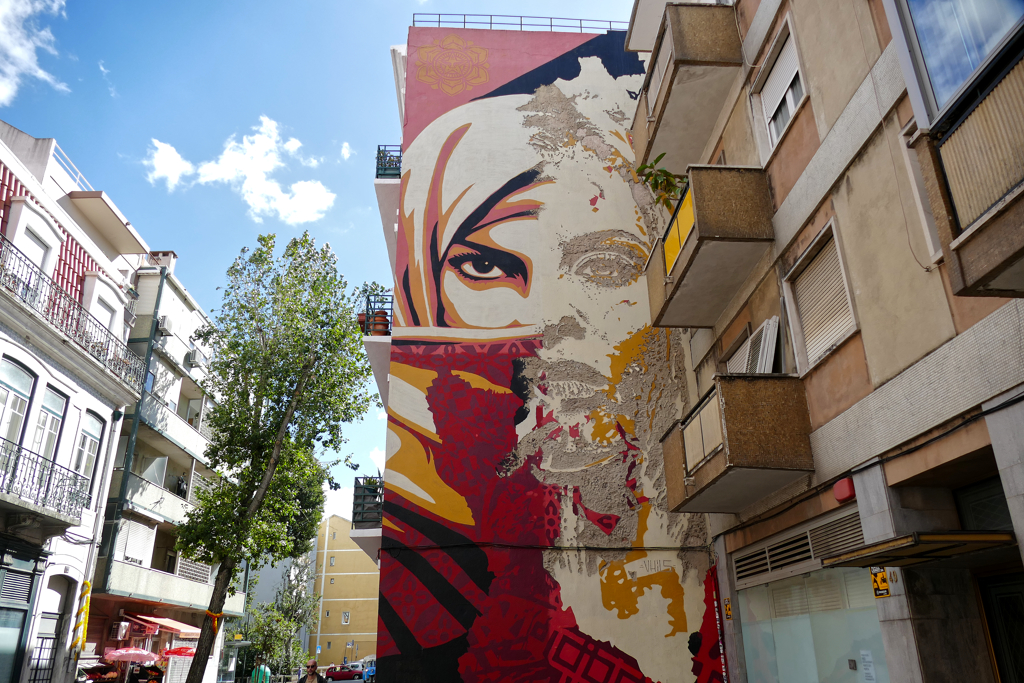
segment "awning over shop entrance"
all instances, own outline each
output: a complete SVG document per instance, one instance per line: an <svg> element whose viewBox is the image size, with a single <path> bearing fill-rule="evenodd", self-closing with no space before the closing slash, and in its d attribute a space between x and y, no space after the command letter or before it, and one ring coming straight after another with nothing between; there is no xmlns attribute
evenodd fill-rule
<svg viewBox="0 0 1024 683"><path fill-rule="evenodd" d="M857 549L822 559L822 567L867 567L871 566L906 567L946 559L980 551L1016 545L1016 540L1013 532L995 531L956 531L952 532L919 532L867 545Z"/></svg>
<svg viewBox="0 0 1024 683"><path fill-rule="evenodd" d="M200 628L179 622L169 618L145 614L130 614L129 617L138 620L158 625L162 629L178 633L184 638L198 638L201 632Z"/></svg>

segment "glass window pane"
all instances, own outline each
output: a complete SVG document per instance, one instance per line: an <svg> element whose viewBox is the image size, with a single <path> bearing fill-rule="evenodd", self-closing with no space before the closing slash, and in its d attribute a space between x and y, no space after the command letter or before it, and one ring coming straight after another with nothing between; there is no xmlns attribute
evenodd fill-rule
<svg viewBox="0 0 1024 683"><path fill-rule="evenodd" d="M794 78L790 87L790 93L793 107L795 108L799 103L803 96L802 84L798 73Z"/></svg>
<svg viewBox="0 0 1024 683"><path fill-rule="evenodd" d="M102 436L103 426L104 423L98 418L91 414L87 413L85 416L82 427L83 431L98 439Z"/></svg>
<svg viewBox="0 0 1024 683"><path fill-rule="evenodd" d="M27 400L12 392L4 392L7 396L6 404L0 424L0 436L14 443L20 443L20 440L25 413L27 406Z"/></svg>
<svg viewBox="0 0 1024 683"><path fill-rule="evenodd" d="M0 364L0 381L4 382L7 386L27 397L30 395L33 382L33 377L23 369L15 364L5 359Z"/></svg>
<svg viewBox="0 0 1024 683"><path fill-rule="evenodd" d="M6 608L0 608L0 682L5 683L17 679L14 675L14 663L17 656L20 643L22 627L25 619L25 611Z"/></svg>
<svg viewBox="0 0 1024 683"><path fill-rule="evenodd" d="M62 396L50 388L48 386L43 398L43 406L48 410L59 416L63 416L66 399Z"/></svg>
<svg viewBox="0 0 1024 683"><path fill-rule="evenodd" d="M991 53L1024 14L1024 0L907 0L914 27L937 104L941 108L947 103L959 88Z"/></svg>

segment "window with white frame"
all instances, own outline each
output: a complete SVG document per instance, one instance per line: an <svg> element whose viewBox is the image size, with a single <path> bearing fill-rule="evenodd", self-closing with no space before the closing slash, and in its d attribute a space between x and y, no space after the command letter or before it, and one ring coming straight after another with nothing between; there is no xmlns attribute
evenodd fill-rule
<svg viewBox="0 0 1024 683"><path fill-rule="evenodd" d="M329 559L329 566L335 566L335 557L333 556L332 555Z"/></svg>
<svg viewBox="0 0 1024 683"><path fill-rule="evenodd" d="M34 381L34 377L23 368L5 358L0 363L0 437L14 444L20 444L20 440L26 412Z"/></svg>
<svg viewBox="0 0 1024 683"><path fill-rule="evenodd" d="M43 394L42 406L40 410L32 443L31 450L52 461L64 416L67 398L48 386Z"/></svg>
<svg viewBox="0 0 1024 683"><path fill-rule="evenodd" d="M85 413L73 463L73 469L91 481L103 431L104 422L91 413Z"/></svg>
<svg viewBox="0 0 1024 683"><path fill-rule="evenodd" d="M655 105L659 95L663 80L668 69L671 58L671 45L667 35L663 39L656 58L650 67L651 73L647 94L647 100L648 116L653 116Z"/></svg>
<svg viewBox="0 0 1024 683"><path fill-rule="evenodd" d="M759 95L760 106L772 149L777 145L805 95L805 91L800 70L795 40L788 30L788 25L775 41L779 48L774 47L769 52L769 59L773 59L771 67L756 79L755 87Z"/></svg>
<svg viewBox="0 0 1024 683"><path fill-rule="evenodd" d="M343 611L342 614L342 624L347 626L350 622L350 612L348 611Z"/></svg>
<svg viewBox="0 0 1024 683"><path fill-rule="evenodd" d="M731 354L726 362L726 371L731 374L773 373L775 362L779 318L776 315L764 321L753 333L749 334L739 347Z"/></svg>
<svg viewBox="0 0 1024 683"><path fill-rule="evenodd" d="M334 585L333 584L335 583L335 579L333 578L330 579L330 584Z"/></svg>
<svg viewBox="0 0 1024 683"><path fill-rule="evenodd" d="M926 80L925 87L930 106L935 112L947 105L990 56L1002 46L1007 35L1016 28L1024 17L1024 3L1019 0L898 0L898 6L911 43L911 53L915 55Z"/></svg>
<svg viewBox="0 0 1024 683"><path fill-rule="evenodd" d="M787 276L784 285L792 313L791 320L794 336L797 340L798 363L801 371L807 370L827 355L852 333L857 326L847 280L835 235L833 223L829 223Z"/></svg>

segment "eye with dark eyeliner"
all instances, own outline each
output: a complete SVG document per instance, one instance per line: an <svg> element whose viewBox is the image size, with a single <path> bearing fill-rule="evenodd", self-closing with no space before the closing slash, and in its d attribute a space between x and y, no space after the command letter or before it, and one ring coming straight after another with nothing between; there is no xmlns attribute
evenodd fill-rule
<svg viewBox="0 0 1024 683"><path fill-rule="evenodd" d="M513 281L522 286L526 286L528 277L526 264L519 258L507 252L480 245L461 245L448 257L447 264L461 277L467 280L477 282L486 282Z"/></svg>

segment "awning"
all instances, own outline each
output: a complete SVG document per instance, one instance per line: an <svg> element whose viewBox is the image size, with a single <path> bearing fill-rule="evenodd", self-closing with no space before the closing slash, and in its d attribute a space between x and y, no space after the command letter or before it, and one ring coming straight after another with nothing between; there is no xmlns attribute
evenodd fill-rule
<svg viewBox="0 0 1024 683"><path fill-rule="evenodd" d="M179 622L169 618L154 615L140 614L131 614L129 617L158 625L162 629L179 633L183 638L198 638L201 632L200 628Z"/></svg>
<svg viewBox="0 0 1024 683"><path fill-rule="evenodd" d="M1017 545L1013 532L973 531L956 531L952 532L918 532L864 546L855 550L822 559L822 567L867 567L871 566L894 567L907 567L991 549Z"/></svg>

